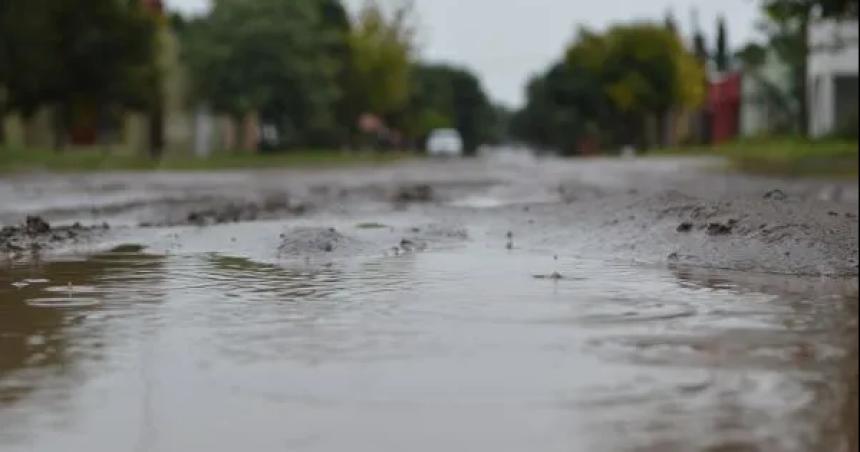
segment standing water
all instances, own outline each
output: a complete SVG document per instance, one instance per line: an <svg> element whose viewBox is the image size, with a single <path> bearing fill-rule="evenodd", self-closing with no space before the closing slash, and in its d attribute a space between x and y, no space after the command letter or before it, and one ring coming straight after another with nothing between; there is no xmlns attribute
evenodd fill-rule
<svg viewBox="0 0 860 452"><path fill-rule="evenodd" d="M279 266L215 254L153 254L117 251L81 259L8 265L0 274L0 448L5 451L526 451L764 451L857 450L857 290L850 284L613 264L466 245L453 249L393 255L320 267ZM535 270L559 277L536 279Z"/></svg>

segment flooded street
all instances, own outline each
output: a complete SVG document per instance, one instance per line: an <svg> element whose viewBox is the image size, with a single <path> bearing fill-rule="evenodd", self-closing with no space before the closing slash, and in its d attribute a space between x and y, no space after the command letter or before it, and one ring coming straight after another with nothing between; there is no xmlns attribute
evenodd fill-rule
<svg viewBox="0 0 860 452"><path fill-rule="evenodd" d="M837 190L827 183L777 181L710 171L708 161L535 161L512 158L464 163L410 163L385 169L279 173L30 176L0 181L0 219L11 225L32 213L57 224L110 222L110 230L83 234L37 254L15 254L0 262L0 448L4 451L442 451L857 451L858 296L856 270L857 231L856 182L837 186L841 199L822 199ZM773 201L764 194L777 188L789 199ZM60 186L63 197L49 196Z"/></svg>

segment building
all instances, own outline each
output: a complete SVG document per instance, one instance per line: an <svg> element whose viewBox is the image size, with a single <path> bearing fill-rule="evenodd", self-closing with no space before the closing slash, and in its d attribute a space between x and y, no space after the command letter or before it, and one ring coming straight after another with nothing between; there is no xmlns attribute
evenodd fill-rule
<svg viewBox="0 0 860 452"><path fill-rule="evenodd" d="M709 135L712 144L718 144L735 139L739 135L740 121L741 91L741 75L738 71L718 75L712 80L709 87L707 107L710 126Z"/></svg>
<svg viewBox="0 0 860 452"><path fill-rule="evenodd" d="M814 21L810 24L808 38L809 48L807 82L809 109L809 132L812 137L821 137L840 132L848 128L856 129L858 118L858 23L857 19L847 20L828 19Z"/></svg>
<svg viewBox="0 0 860 452"><path fill-rule="evenodd" d="M791 66L785 63L774 50L769 48L764 50L764 57L760 64L745 66L743 70L741 91L740 134L745 137L765 136L796 131L796 115L800 108L799 99L791 94L794 75Z"/></svg>

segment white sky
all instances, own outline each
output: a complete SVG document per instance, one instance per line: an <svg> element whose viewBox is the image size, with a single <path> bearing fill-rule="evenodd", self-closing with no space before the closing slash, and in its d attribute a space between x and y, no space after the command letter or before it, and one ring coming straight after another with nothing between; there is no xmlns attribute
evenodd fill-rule
<svg viewBox="0 0 860 452"><path fill-rule="evenodd" d="M560 58L565 47L572 40L579 25L602 29L613 23L634 20L663 20L667 11L672 11L682 33L689 34L692 28L691 10L698 9L700 26L709 37L714 35L717 16L726 15L731 47L738 47L757 36L755 25L760 16L758 0L413 0L417 11L421 56L423 60L449 62L468 67L479 75L492 99L515 107L522 103L524 86L530 76L545 69L550 63ZM166 0L167 5L173 9L189 13L206 11L208 0ZM365 0L343 0L353 11ZM403 0L378 0L382 5L394 5Z"/></svg>

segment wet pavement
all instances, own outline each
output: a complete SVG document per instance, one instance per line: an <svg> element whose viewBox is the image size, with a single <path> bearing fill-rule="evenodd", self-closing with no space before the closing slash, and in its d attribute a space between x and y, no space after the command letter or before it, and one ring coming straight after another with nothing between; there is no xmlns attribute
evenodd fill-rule
<svg viewBox="0 0 860 452"><path fill-rule="evenodd" d="M659 250L659 260L642 262L623 253L599 254L644 236L587 236L584 230L613 218L637 195L613 177L604 183L587 181L590 171L540 162L469 163L474 173L381 169L357 173L326 191L313 186L346 177L337 171L289 178L263 172L257 185L245 190L209 183L205 174L181 182L176 175L126 176L122 188L93 190L92 197L59 202L47 193L28 206L0 207L0 217L39 213L52 221L119 224L85 246L0 260L0 449L11 451L234 451L435 451L439 450L546 451L857 451L858 290L856 277L792 276L681 265ZM165 221L202 207L190 201L181 208L153 206L143 199L181 198L210 187L259 206L257 218L199 224ZM550 220L549 210L591 201L617 207L608 214L597 208L581 231L573 213ZM830 227L847 226L856 247L856 209L844 201L821 207L840 210L838 216L822 215ZM756 197L775 181L752 178L731 185L734 195ZM828 188L805 182L782 186L788 196L816 197ZM723 248L740 239L703 232L695 238ZM547 177L506 184L515 168L541 172ZM657 169L637 175L637 191L659 190L648 181L660 177ZM55 186L81 187L75 176L36 176ZM35 192L36 182L0 190L0 194ZM696 231L678 232L674 216L664 233L694 235ZM578 185L575 201L558 188ZM690 175L682 174L673 188L683 187ZM642 231L645 237L662 235L662 229ZM264 208L275 192L282 202ZM607 247L590 246L600 237Z"/></svg>

